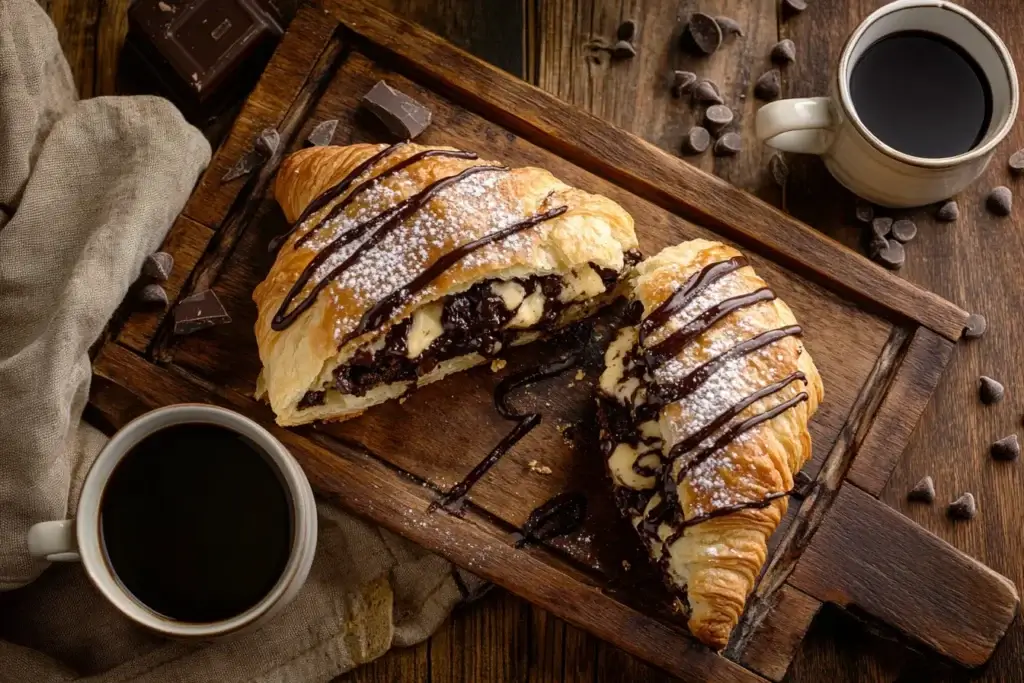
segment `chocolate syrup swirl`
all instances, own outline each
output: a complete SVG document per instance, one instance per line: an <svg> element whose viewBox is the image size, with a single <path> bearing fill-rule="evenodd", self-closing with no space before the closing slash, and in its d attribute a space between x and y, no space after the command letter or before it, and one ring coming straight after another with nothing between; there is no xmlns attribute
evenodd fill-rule
<svg viewBox="0 0 1024 683"><path fill-rule="evenodd" d="M520 532L514 534L516 548L521 548L530 543L539 543L573 533L581 528L586 517L587 507L587 498L580 492L563 492L550 499L532 511Z"/></svg>
<svg viewBox="0 0 1024 683"><path fill-rule="evenodd" d="M569 209L565 205L531 217L461 246L443 255L428 268L407 284L393 291L377 303L363 315L356 329L348 335L342 343L380 326L391 318L395 311L466 256L487 245L501 240L563 214Z"/></svg>
<svg viewBox="0 0 1024 683"><path fill-rule="evenodd" d="M470 166L457 174L436 181L419 192L372 218L342 233L315 255L299 276L281 303L271 322L272 329L276 331L287 329L304 312L312 306L320 292L332 281L346 271L368 251L374 247L443 189L481 172L506 172L508 167L488 165ZM289 310L293 301L304 289L317 270L332 255L346 245L364 236L369 235L352 253L313 286L305 298Z"/></svg>

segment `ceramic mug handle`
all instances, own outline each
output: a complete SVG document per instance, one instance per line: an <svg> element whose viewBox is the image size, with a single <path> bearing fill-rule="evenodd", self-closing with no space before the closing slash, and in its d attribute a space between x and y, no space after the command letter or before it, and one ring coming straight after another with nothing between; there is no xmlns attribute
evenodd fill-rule
<svg viewBox="0 0 1024 683"><path fill-rule="evenodd" d="M831 111L830 99L826 97L788 99L772 102L761 107L757 112L755 122L756 137L761 142L780 151L813 154L823 154L831 146L834 136L834 118Z"/></svg>
<svg viewBox="0 0 1024 683"><path fill-rule="evenodd" d="M74 524L74 520L57 520L38 523L32 526L28 532L27 541L30 553L33 557L47 560L53 562L73 562L81 559L77 549L77 543Z"/></svg>

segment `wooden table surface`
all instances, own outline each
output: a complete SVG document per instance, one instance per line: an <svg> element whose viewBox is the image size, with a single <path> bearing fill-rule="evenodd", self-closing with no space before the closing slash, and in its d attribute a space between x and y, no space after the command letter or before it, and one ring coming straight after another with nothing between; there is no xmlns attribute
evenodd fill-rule
<svg viewBox="0 0 1024 683"><path fill-rule="evenodd" d="M784 193L765 170L770 155L753 143L753 82L768 67L767 52L776 41L787 36L797 43L797 62L783 71L784 96L823 95L847 34L883 0L810 0L808 11L782 22L775 0L485 0L380 0L381 4L424 25L483 58L674 153L693 120L689 106L669 95L668 82L672 69L686 69L714 78L737 113L746 148L737 158L691 157L687 160L777 205L842 242L857 247L860 229L853 218L854 200L831 179L818 159L790 157L791 177ZM981 181L958 197L962 218L955 224L935 223L932 209L888 214L913 217L921 231L908 248L903 277L989 319L989 331L982 339L961 344L881 498L944 539L1024 586L1024 463L997 463L986 455L991 441L1024 429L1024 357L1019 342L1024 286L1024 238L1017 224L1024 215L1024 197L1018 197L1012 217L997 220L984 212L984 196L996 184L1024 192L1024 182L1010 177L1005 167L1008 154L1024 145L1024 126L1016 125ZM462 608L426 643L390 654L340 679L347 682L668 681L670 677L509 594L496 590L480 601ZM826 608L817 618L786 680L797 682L931 681L966 680L963 672L920 673L927 659L868 630L849 616ZM45 0L83 97L114 94L118 56L125 32L127 0ZM677 38L689 13L697 10L738 19L746 35L731 41L710 58L698 60L679 51ZM1019 65L1024 65L1024 7L1014 0L963 0L1002 35ZM1018 618L988 667L972 680L1024 683L1024 624ZM611 38L620 22L631 17L639 23L636 58L614 62L586 47L593 38ZM973 522L951 522L945 515L945 504L967 490L975 494L980 512ZM926 473L934 477L939 498L934 506L906 503L905 491ZM985 408L977 400L978 376L991 375L1007 385L1006 400Z"/></svg>

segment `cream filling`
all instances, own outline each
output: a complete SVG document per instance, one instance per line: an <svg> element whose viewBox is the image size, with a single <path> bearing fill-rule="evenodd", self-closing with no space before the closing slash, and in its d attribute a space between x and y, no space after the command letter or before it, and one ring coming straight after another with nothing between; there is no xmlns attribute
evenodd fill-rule
<svg viewBox="0 0 1024 683"><path fill-rule="evenodd" d="M537 323L543 315L544 311L545 296L541 290L538 288L524 299L518 308L515 315L508 324L507 327L512 328L526 328L531 327Z"/></svg>
<svg viewBox="0 0 1024 683"><path fill-rule="evenodd" d="M416 358L438 338L443 334L442 317L443 304L439 302L434 302L417 309L413 315L407 339L407 351L406 356L411 359Z"/></svg>
<svg viewBox="0 0 1024 683"><path fill-rule="evenodd" d="M580 299L591 298L605 292L605 286L598 273L589 266L584 266L578 273L575 269L563 278L563 289L559 296L559 300L564 303Z"/></svg>
<svg viewBox="0 0 1024 683"><path fill-rule="evenodd" d="M491 284L491 291L502 298L504 304L508 310L514 310L519 307L526 295L525 289L520 283L513 281L500 281Z"/></svg>

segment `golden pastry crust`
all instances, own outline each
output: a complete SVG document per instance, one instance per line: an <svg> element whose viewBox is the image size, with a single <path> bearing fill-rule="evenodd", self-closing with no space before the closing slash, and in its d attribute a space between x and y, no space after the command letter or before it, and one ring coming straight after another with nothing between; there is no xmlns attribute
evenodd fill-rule
<svg viewBox="0 0 1024 683"><path fill-rule="evenodd" d="M548 274L570 275L590 266L623 271L624 253L637 247L632 218L612 200L570 187L539 167L481 171L440 191L360 257L341 277L333 279L291 326L274 330L273 318L308 265L327 244L355 226L390 209L440 180L455 176L473 166L499 166L495 162L441 155L422 158L391 174L386 171L414 155L433 150L457 151L448 148L401 144L376 161L341 194L308 217L282 246L266 279L253 291L259 314L255 328L263 368L258 393L267 397L281 425L301 424L318 419L349 419L373 405L406 392L406 383L381 386L362 396L330 395L323 406L297 408L306 393L326 386L334 369L351 358L354 352L381 343L390 328L427 304L465 290L484 280L503 280ZM385 150L385 145L358 144L342 147L314 147L294 153L281 162L274 194L291 224L316 198L351 174L359 165ZM523 219L564 206L567 212L481 249L445 270L437 279L396 308L382 325L350 339L365 314L384 297L407 283L445 253ZM447 361L415 383L421 385L486 360L480 354L472 354ZM343 250L318 271L287 310L299 302L326 271L349 253ZM351 193L352 198L339 216L318 227L319 222ZM381 175L380 179L358 190L360 185ZM533 338L525 334L516 343Z"/></svg>
<svg viewBox="0 0 1024 683"><path fill-rule="evenodd" d="M679 520L688 520L731 506L763 501L770 495L793 489L793 476L811 456L811 439L806 426L823 397L822 381L799 336L791 334L723 364L685 397L655 409L656 420L636 419L639 439L630 445L607 432L602 434L618 501L639 501L629 514L653 557L660 564L671 587L689 603L689 629L703 642L718 649L725 646L766 559L768 540L787 510L787 497L777 498L761 509L747 508L690 525L678 535ZM701 314L726 299L754 292L768 285L746 264L710 284L685 307L647 335L642 349L638 349L638 327L624 327L606 354L606 368L601 381L601 395L628 410L645 401L649 381L630 371L631 355L654 346ZM797 324L787 304L776 298L733 310L698 335L671 358L652 371L654 384L677 385L698 366L757 335ZM645 318L706 266L742 256L734 248L704 240L695 240L669 248L639 264L632 298L643 304ZM655 534L642 524L666 497L664 480L650 471L662 464L674 446L692 436L745 398L773 384L783 387L758 399L708 435L697 448L674 454L668 461L674 480L682 476L675 498L671 495L673 522L658 522ZM709 447L731 427L778 406L782 412L759 423L716 450ZM690 459L706 449L712 455L694 467Z"/></svg>

